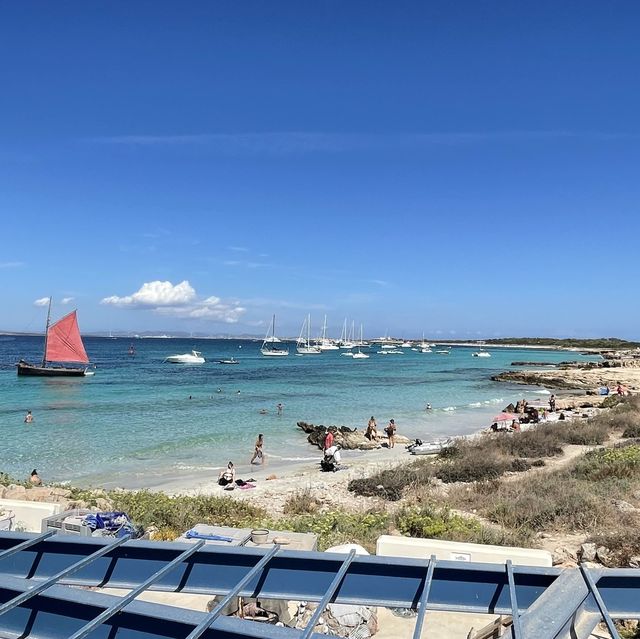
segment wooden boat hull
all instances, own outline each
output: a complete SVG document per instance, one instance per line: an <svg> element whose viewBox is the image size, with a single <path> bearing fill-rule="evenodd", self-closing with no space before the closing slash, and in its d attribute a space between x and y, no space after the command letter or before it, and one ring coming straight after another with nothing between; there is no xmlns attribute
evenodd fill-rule
<svg viewBox="0 0 640 639"><path fill-rule="evenodd" d="M86 368L54 367L46 367L29 364L25 362L19 362L17 365L17 372L18 376L58 377L76 377L85 376L86 372Z"/></svg>

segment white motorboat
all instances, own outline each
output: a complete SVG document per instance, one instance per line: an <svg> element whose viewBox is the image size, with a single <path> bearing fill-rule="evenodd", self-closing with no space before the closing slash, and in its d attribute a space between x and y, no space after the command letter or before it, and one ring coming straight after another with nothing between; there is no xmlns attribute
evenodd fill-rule
<svg viewBox="0 0 640 639"><path fill-rule="evenodd" d="M411 446L410 449L411 454L418 455L431 455L438 454L455 443L452 438L447 438L447 439L428 442L417 445Z"/></svg>
<svg viewBox="0 0 640 639"><path fill-rule="evenodd" d="M390 350L389 349L385 350L375 351L378 353L376 354L393 355L400 355L398 354L404 355L404 351L397 349L392 349Z"/></svg>
<svg viewBox="0 0 640 639"><path fill-rule="evenodd" d="M473 358L474 357L482 357L486 358L491 357L491 354L487 351L480 349L479 351L472 353Z"/></svg>
<svg viewBox="0 0 640 639"><path fill-rule="evenodd" d="M299 338L298 337L296 350L298 355L316 355L322 353L320 347L313 345L310 340L310 314L305 319L302 326ZM306 328L306 337L304 337Z"/></svg>
<svg viewBox="0 0 640 639"><path fill-rule="evenodd" d="M431 353L432 351L429 343L425 341L424 337L424 333L423 332L422 339L422 340L418 346L420 354L421 353Z"/></svg>
<svg viewBox="0 0 640 639"><path fill-rule="evenodd" d="M352 352L345 352L340 354L342 355L340 356L353 357L354 355L354 353Z"/></svg>
<svg viewBox="0 0 640 639"><path fill-rule="evenodd" d="M192 350L190 353L180 354L169 356L163 361L177 364L201 364L205 363L205 359L200 351Z"/></svg>
<svg viewBox="0 0 640 639"><path fill-rule="evenodd" d="M434 351L438 354L442 354L449 355L451 351L449 350L451 349L442 349L440 350L439 350Z"/></svg>
<svg viewBox="0 0 640 639"><path fill-rule="evenodd" d="M218 364L232 365L239 364L239 361L232 357L228 359L219 360Z"/></svg>
<svg viewBox="0 0 640 639"><path fill-rule="evenodd" d="M402 348L412 348L413 344L412 343L408 341L404 341L400 346Z"/></svg>
<svg viewBox="0 0 640 639"><path fill-rule="evenodd" d="M280 348L274 345L281 342L275 335L275 315L274 313L270 328L262 344L260 351L263 356L268 356L272 357L277 356L288 356L289 352L288 348Z"/></svg>

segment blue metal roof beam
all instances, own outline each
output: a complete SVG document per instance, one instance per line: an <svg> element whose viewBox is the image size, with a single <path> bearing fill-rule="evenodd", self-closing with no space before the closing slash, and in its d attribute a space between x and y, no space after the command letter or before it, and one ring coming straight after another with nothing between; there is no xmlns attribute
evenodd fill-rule
<svg viewBox="0 0 640 639"><path fill-rule="evenodd" d="M379 606L416 608L426 580L429 564L425 560L369 556L355 556L340 586L334 602ZM435 569L429 595L428 609L510 614L512 609L508 580L504 565L466 564L460 562L440 561ZM206 545L190 558L189 567L181 566L167 574L149 589L200 594L228 594L263 557L264 550ZM133 589L192 546L188 544L140 541L131 541L61 582L65 584ZM268 573L263 576L259 591L262 597L321 602L346 558L342 554L282 551L270 561ZM102 539L57 535L0 563L0 572L18 577L49 578L108 542ZM525 611L557 578L561 571L552 568L514 567L518 607ZM27 533L0 533L0 551L30 538ZM257 576L239 594L250 597L257 588Z"/></svg>
<svg viewBox="0 0 640 639"><path fill-rule="evenodd" d="M0 618L0 637L28 637L32 639L67 639L89 622L120 601L120 597L64 586L54 586L28 600L23 607L15 608ZM117 615L111 618L91 635L97 639L184 639L207 617L206 613L148 602L134 601ZM216 619L201 637L205 639L299 639L302 631L243 620L238 618L222 616ZM0 598L5 599L28 591L30 580L3 577ZM327 639L326 635L314 633L310 639Z"/></svg>

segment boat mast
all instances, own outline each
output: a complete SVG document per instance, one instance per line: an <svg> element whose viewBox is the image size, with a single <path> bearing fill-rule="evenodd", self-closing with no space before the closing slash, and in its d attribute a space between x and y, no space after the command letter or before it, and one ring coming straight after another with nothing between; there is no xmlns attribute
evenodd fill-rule
<svg viewBox="0 0 640 639"><path fill-rule="evenodd" d="M46 357L48 337L48 331L50 323L50 314L52 301L52 297L50 295L49 301L47 317L45 333L44 344L44 350L43 354L42 367L46 367Z"/></svg>

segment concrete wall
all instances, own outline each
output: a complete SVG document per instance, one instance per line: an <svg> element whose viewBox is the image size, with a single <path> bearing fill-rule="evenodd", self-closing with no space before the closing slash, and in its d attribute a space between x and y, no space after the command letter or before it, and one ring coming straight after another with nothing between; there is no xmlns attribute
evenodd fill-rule
<svg viewBox="0 0 640 639"><path fill-rule="evenodd" d="M23 530L29 532L41 532L42 518L61 513L61 504L57 503L39 502L33 502L21 500L0 499L0 510L11 511L16 515L12 521L12 530Z"/></svg>
<svg viewBox="0 0 640 639"><path fill-rule="evenodd" d="M440 540L384 535L378 538L376 546L376 555L426 559L435 554L437 560L452 560L482 563L505 563L509 558L515 565L530 566L541 566L548 567L552 566L552 554L543 550L454 542Z"/></svg>

